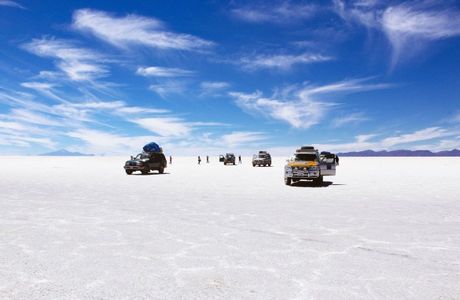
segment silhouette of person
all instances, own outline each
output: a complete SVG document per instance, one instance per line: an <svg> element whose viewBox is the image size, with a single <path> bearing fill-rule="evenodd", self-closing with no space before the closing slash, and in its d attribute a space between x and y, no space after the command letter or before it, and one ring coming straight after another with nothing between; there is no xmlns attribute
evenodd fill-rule
<svg viewBox="0 0 460 300"><path fill-rule="evenodd" d="M339 158L336 154L335 161L338 166L339 164Z"/></svg>
<svg viewBox="0 0 460 300"><path fill-rule="evenodd" d="M209 156L206 156L206 162L209 163Z"/></svg>
<svg viewBox="0 0 460 300"><path fill-rule="evenodd" d="M202 163L201 162L201 158L202 157L198 156L198 164Z"/></svg>
<svg viewBox="0 0 460 300"><path fill-rule="evenodd" d="M172 156L170 156L169 159L169 163L172 164Z"/></svg>
<svg viewBox="0 0 460 300"><path fill-rule="evenodd" d="M239 155L238 159L239 157L239 164L243 163L242 162L241 155Z"/></svg>

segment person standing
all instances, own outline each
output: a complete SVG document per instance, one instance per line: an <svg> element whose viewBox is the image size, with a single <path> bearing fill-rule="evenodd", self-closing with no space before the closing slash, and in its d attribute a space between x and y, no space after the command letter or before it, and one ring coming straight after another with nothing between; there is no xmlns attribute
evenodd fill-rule
<svg viewBox="0 0 460 300"><path fill-rule="evenodd" d="M172 156L170 156L169 159L169 163L172 164Z"/></svg>
<svg viewBox="0 0 460 300"><path fill-rule="evenodd" d="M198 156L198 163L200 166L201 162L201 158L202 157Z"/></svg>
<svg viewBox="0 0 460 300"><path fill-rule="evenodd" d="M206 158L206 162L209 163L209 156L207 154Z"/></svg>
<svg viewBox="0 0 460 300"><path fill-rule="evenodd" d="M243 163L242 162L241 156L240 154L238 158L239 160L239 164Z"/></svg>

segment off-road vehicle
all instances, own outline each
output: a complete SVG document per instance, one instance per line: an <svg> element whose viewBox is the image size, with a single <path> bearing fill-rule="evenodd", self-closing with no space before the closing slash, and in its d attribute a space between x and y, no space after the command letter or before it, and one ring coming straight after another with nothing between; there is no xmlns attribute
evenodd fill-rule
<svg viewBox="0 0 460 300"><path fill-rule="evenodd" d="M265 151L259 151L258 154L253 155L252 162L253 167L258 166L271 166L271 157L269 153Z"/></svg>
<svg viewBox="0 0 460 300"><path fill-rule="evenodd" d="M232 153L227 153L224 158L224 165L231 164L235 165L236 163L236 159L234 154Z"/></svg>
<svg viewBox="0 0 460 300"><path fill-rule="evenodd" d="M318 150L311 146L304 146L299 149L297 149L295 153L287 162L285 169L284 179L286 185L290 185L301 180L312 180L315 184L320 185L323 183L323 176L334 176L335 174L336 159L331 160L331 158L334 154L323 152L323 156L319 154Z"/></svg>
<svg viewBox="0 0 460 300"><path fill-rule="evenodd" d="M164 170L167 166L166 158L164 154L160 152L156 153L143 152L134 157L132 155L130 160L126 161L124 168L127 174L129 175L136 171L140 171L143 175L148 174L152 170L157 170L160 174L164 174Z"/></svg>

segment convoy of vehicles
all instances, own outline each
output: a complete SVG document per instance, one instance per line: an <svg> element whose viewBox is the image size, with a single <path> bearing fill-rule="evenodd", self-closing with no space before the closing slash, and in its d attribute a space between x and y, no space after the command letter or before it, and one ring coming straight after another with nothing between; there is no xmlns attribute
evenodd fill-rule
<svg viewBox="0 0 460 300"><path fill-rule="evenodd" d="M324 151L320 152L312 146L303 146L297 150L287 162L284 168L284 179L286 186L304 180L309 180L318 185L322 185L324 176L336 176L336 168L339 163L339 159L336 154ZM149 143L143 147L143 152L125 162L124 168L126 173L129 175L135 171L139 171L144 175L149 173L150 171L155 170L162 174L167 166L167 161L162 149L155 143ZM271 166L272 163L271 156L267 151L260 151L252 157L252 166ZM236 156L232 153L227 153L219 156L219 162L223 162L224 165L231 164L236 165Z"/></svg>
<svg viewBox="0 0 460 300"><path fill-rule="evenodd" d="M322 185L324 176L335 176L336 172L336 166L338 162L338 157L334 154L327 152L318 153L318 150L311 146L304 146L299 149L297 149L293 156L288 160L285 167L284 180L286 185L290 185L301 180L309 180L318 185Z"/></svg>
<svg viewBox="0 0 460 300"><path fill-rule="evenodd" d="M271 166L271 155L266 151L259 151L258 154L253 155L252 162L253 167L257 166L261 167L262 166Z"/></svg>

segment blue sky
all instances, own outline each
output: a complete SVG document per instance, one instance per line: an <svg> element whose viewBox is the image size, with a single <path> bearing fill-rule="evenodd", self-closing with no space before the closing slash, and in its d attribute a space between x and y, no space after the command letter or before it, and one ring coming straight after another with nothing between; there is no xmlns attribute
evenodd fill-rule
<svg viewBox="0 0 460 300"><path fill-rule="evenodd" d="M460 4L455 1L385 1L373 0L341 1L20 1L0 0L0 154L37 154L63 148L70 150L98 154L132 154L149 141L157 141L169 153L176 155L215 154L230 151L246 154L267 148L276 154L287 155L299 145L314 144L322 150L345 151L372 149L425 149L440 150L460 148Z"/></svg>

